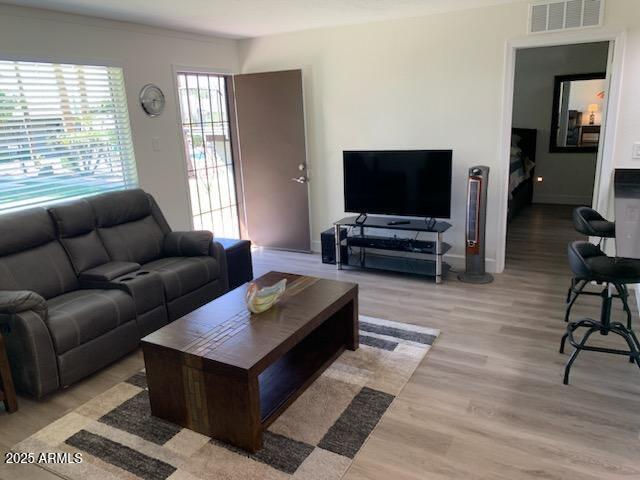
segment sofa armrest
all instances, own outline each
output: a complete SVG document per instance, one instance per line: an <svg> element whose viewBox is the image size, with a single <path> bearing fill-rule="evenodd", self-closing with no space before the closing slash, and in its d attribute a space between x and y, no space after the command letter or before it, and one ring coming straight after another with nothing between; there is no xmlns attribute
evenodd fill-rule
<svg viewBox="0 0 640 480"><path fill-rule="evenodd" d="M204 256L209 255L210 244L213 237L212 233L208 231L186 231L184 232L169 232L164 239L163 252L165 256Z"/></svg>
<svg viewBox="0 0 640 480"><path fill-rule="evenodd" d="M80 283L89 282L108 282L118 277L138 270L141 268L140 264L134 262L118 261L112 261L82 272L79 276Z"/></svg>
<svg viewBox="0 0 640 480"><path fill-rule="evenodd" d="M0 290L0 314L11 315L24 311L31 310L38 312L46 312L46 302L43 297L33 291L23 290L9 291L11 290Z"/></svg>
<svg viewBox="0 0 640 480"><path fill-rule="evenodd" d="M253 281L253 271L251 251L251 241L243 239L231 239L218 237L214 240L224 249L226 260L226 266L228 277L229 289L234 289L247 282Z"/></svg>
<svg viewBox="0 0 640 480"><path fill-rule="evenodd" d="M46 324L47 318L47 305L43 298L32 292L9 292L0 292L5 310L0 313L0 323L3 328L3 336L5 340L14 382L18 391L29 394L38 398L57 390L59 386L59 380L56 355L50 333ZM8 293L20 294L20 302L10 303ZM8 314L8 310L17 310ZM27 305L32 308L23 309Z"/></svg>
<svg viewBox="0 0 640 480"><path fill-rule="evenodd" d="M223 291L227 292L229 289L228 271L227 260L225 249L223 245L213 239L209 244L209 256L215 258L218 263L220 270L220 279L219 279L223 286Z"/></svg>

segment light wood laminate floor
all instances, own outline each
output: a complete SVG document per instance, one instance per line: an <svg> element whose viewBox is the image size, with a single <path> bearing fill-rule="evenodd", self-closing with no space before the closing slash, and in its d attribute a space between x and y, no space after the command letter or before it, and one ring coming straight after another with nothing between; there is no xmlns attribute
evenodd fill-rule
<svg viewBox="0 0 640 480"><path fill-rule="evenodd" d="M640 369L621 357L584 351L574 365L570 387L561 384L565 356L558 354L558 344L564 329L563 315L569 274L566 258L566 243L580 237L571 229L570 207L536 206L522 213L509 227L507 269L490 285L478 286L459 283L453 274L441 286L420 278L344 270L340 272L320 262L319 256L271 251L254 251L255 275L274 269L358 282L360 286L360 313L442 329L441 337L362 450L345 478L350 480L369 479L574 479L591 480L640 478ZM20 411L12 415L0 414L0 451L7 448L141 368L143 364L139 351L81 383L40 402L20 398ZM3 470L5 478L47 478L46 472L22 467ZM598 316L598 298L580 299L574 315ZM598 343L621 345L616 338L595 338ZM618 304L613 314L623 318Z"/></svg>

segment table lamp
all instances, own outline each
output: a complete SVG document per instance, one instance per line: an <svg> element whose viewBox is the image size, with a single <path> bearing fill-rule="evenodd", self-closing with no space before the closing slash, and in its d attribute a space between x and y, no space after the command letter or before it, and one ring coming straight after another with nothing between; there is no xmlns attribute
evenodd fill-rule
<svg viewBox="0 0 640 480"><path fill-rule="evenodd" d="M595 123L595 113L598 112L599 108L598 104L589 104L588 107L588 112L590 113L589 120L589 125L594 125Z"/></svg>

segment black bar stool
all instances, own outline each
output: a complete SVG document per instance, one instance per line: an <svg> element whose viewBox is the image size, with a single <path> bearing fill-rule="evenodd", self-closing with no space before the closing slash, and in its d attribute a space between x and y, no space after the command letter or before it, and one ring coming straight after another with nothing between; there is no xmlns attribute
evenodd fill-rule
<svg viewBox="0 0 640 480"><path fill-rule="evenodd" d="M575 230L584 235L594 237L599 237L601 243L603 238L615 238L615 223L608 221L592 208L583 206L576 208L573 212L573 222ZM565 322L569 322L571 310L577 299L581 295L601 296L603 293L584 291L584 289L590 282L590 280L574 276L567 293L567 306L565 314ZM612 296L615 298L620 298L627 316L627 328L631 329L632 315L628 303L628 297L629 295L627 286L623 284L615 284L614 286L618 293Z"/></svg>
<svg viewBox="0 0 640 480"><path fill-rule="evenodd" d="M577 241L569 245L568 254L570 267L575 277L588 282L595 281L606 286L600 294L602 298L601 312L599 321L588 318L568 323L566 332L562 338L559 352L563 354L566 340L575 348L565 367L564 384L568 384L570 370L580 351L585 350L628 356L631 362L635 362L640 368L640 344L630 325L626 327L620 322L611 321L611 311L612 295L609 286L615 286L640 283L640 260L622 259L610 257L603 253L598 246L584 241ZM599 331L602 336L613 333L623 337L629 347L629 351L600 347L586 346L587 341L592 334ZM574 337L574 332L581 327L588 328L581 340L577 341Z"/></svg>

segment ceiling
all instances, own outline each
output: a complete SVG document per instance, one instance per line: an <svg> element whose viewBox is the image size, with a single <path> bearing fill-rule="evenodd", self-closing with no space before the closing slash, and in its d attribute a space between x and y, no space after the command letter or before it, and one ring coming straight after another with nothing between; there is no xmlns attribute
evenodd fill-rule
<svg viewBox="0 0 640 480"><path fill-rule="evenodd" d="M0 0L4 3L93 16L115 20L127 21L196 33L241 38L253 37L322 27L361 23L395 18L412 17L447 11L519 2L527 0Z"/></svg>

